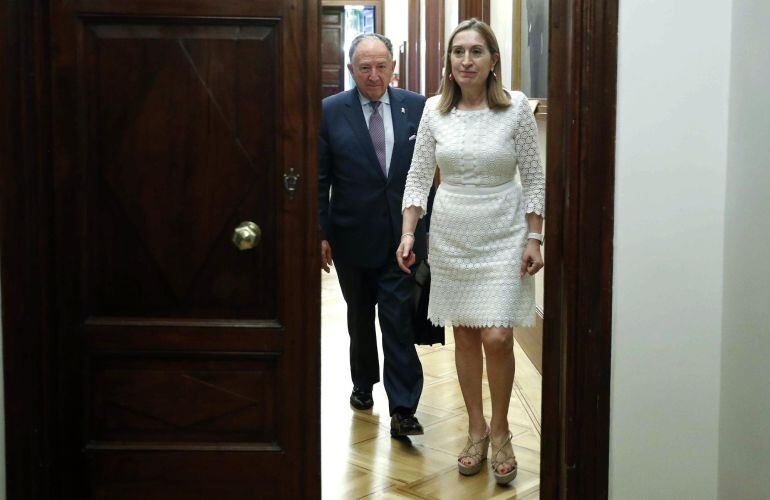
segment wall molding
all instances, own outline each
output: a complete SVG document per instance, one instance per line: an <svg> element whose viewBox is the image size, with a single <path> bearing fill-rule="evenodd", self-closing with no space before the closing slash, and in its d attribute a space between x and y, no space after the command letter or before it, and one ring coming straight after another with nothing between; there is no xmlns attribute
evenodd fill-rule
<svg viewBox="0 0 770 500"><path fill-rule="evenodd" d="M531 327L517 327L513 329L514 337L517 343L518 343L538 372L542 375L543 326L543 321L544 317L542 308L537 305L536 310L535 325Z"/></svg>

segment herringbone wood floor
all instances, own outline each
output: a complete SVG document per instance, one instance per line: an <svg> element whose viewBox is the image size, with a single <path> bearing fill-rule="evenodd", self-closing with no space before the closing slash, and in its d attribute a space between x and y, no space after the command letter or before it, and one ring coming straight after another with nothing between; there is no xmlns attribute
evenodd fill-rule
<svg viewBox="0 0 770 500"><path fill-rule="evenodd" d="M345 316L345 306L336 277L333 273L323 275L322 286L322 479L324 499L382 498L471 499L497 498L530 500L539 498L540 403L541 377L517 343L515 351L517 365L513 396L510 403L509 419L519 466L518 476L509 487L497 487L487 465L477 476L463 477L457 473L456 456L465 444L467 428L464 406L455 371L453 336L451 330L447 330L447 346L418 347L424 372L425 384L417 415L425 429L425 435L413 437L408 443L392 439L389 434L389 419L386 396L381 383L374 387L375 407L368 411L355 411L349 407L348 400L351 388L348 358L348 339ZM484 381L485 413L488 419L491 411L488 387Z"/></svg>

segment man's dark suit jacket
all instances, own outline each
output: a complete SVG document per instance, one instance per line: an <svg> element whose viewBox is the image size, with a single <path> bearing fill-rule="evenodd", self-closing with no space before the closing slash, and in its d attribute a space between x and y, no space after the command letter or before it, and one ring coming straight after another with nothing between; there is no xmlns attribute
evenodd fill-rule
<svg viewBox="0 0 770 500"><path fill-rule="evenodd" d="M424 96L396 88L388 88L394 135L394 144L387 179L382 172L370 137L357 90L346 91L323 99L322 106L323 112L319 136L319 212L322 239L329 241L335 262L358 267L377 268L394 259L402 228L402 198L415 144L415 138L425 102ZM414 250L418 260L426 258L426 215L417 226Z"/></svg>

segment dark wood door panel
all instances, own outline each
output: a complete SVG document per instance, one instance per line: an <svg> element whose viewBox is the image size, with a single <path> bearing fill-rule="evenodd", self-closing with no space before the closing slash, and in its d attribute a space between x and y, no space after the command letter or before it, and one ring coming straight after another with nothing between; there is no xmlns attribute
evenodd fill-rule
<svg viewBox="0 0 770 500"><path fill-rule="evenodd" d="M168 19L164 23L88 16L83 21L84 42L81 80L87 82L88 136L85 171L90 188L85 202L87 241L94 242L87 254L86 306L91 316L141 316L277 318L276 304L278 235L276 189L280 184L276 141L281 118L275 111L276 75L280 63L274 21L195 21ZM247 219L259 224L263 236L261 244L251 251L239 251L230 241L234 226Z"/></svg>
<svg viewBox="0 0 770 500"><path fill-rule="evenodd" d="M253 498L257 495L291 498L319 495L318 375L319 282L316 270L316 222L312 195L318 94L318 13L312 2L263 0L215 2L199 0L132 2L109 1L55 2L51 8L52 136L55 264L57 270L56 403L58 451L53 488L67 498ZM242 221L255 221L263 233L259 245L245 252L231 242L234 228ZM285 176L293 171L299 177L299 191L290 195L284 188Z"/></svg>
<svg viewBox="0 0 770 500"><path fill-rule="evenodd" d="M82 326L86 349L92 353L108 353L120 351L157 352L199 351L212 352L216 351L231 352L279 352L284 348L285 340L284 327L276 321L207 320L147 319L122 318L88 318Z"/></svg>
<svg viewBox="0 0 770 500"><path fill-rule="evenodd" d="M303 10L306 5L296 0L127 0L123 1L115 0L72 0L71 7L74 12L86 14L115 14L137 16L151 16L174 15L190 17L197 16L209 16L221 18L232 17L284 17L289 9Z"/></svg>
<svg viewBox="0 0 770 500"><path fill-rule="evenodd" d="M190 460L188 455L177 452L158 452L149 456L141 451L123 451L99 458L95 452L95 460L89 464L90 476L101 478L91 486L91 498L101 500L243 500L282 498L305 498L313 495L298 491L294 497L286 494L293 486L285 480L282 468L292 466L287 456L281 453L272 453L253 457L245 463L240 452L224 452L203 454L202 458ZM191 485L182 471L191 471L201 477L207 477L208 481ZM240 486L236 489L232 488L233 481Z"/></svg>
<svg viewBox="0 0 770 500"><path fill-rule="evenodd" d="M141 356L96 356L90 361L87 394L91 397L86 406L91 410L88 420L87 450L151 449L190 450L281 451L278 434L278 355L226 355L202 352L189 352L172 355L149 354Z"/></svg>
<svg viewBox="0 0 770 500"><path fill-rule="evenodd" d="M340 52L342 45L342 41L341 18L341 14L331 15L324 14L324 23L322 29L322 50L321 55L323 64L340 64ZM331 23L327 21L327 18L333 20Z"/></svg>

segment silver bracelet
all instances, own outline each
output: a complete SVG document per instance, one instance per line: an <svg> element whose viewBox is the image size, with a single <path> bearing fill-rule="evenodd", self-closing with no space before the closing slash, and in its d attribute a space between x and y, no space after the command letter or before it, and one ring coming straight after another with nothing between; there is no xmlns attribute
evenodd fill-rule
<svg viewBox="0 0 770 500"><path fill-rule="evenodd" d="M410 237L415 238L415 235L412 233L406 232L408 233L404 233L401 235L401 239L402 239L406 236L412 236Z"/></svg>
<svg viewBox="0 0 770 500"><path fill-rule="evenodd" d="M544 234L540 233L531 232L527 234L527 239L534 239L538 241L542 244L544 239Z"/></svg>

